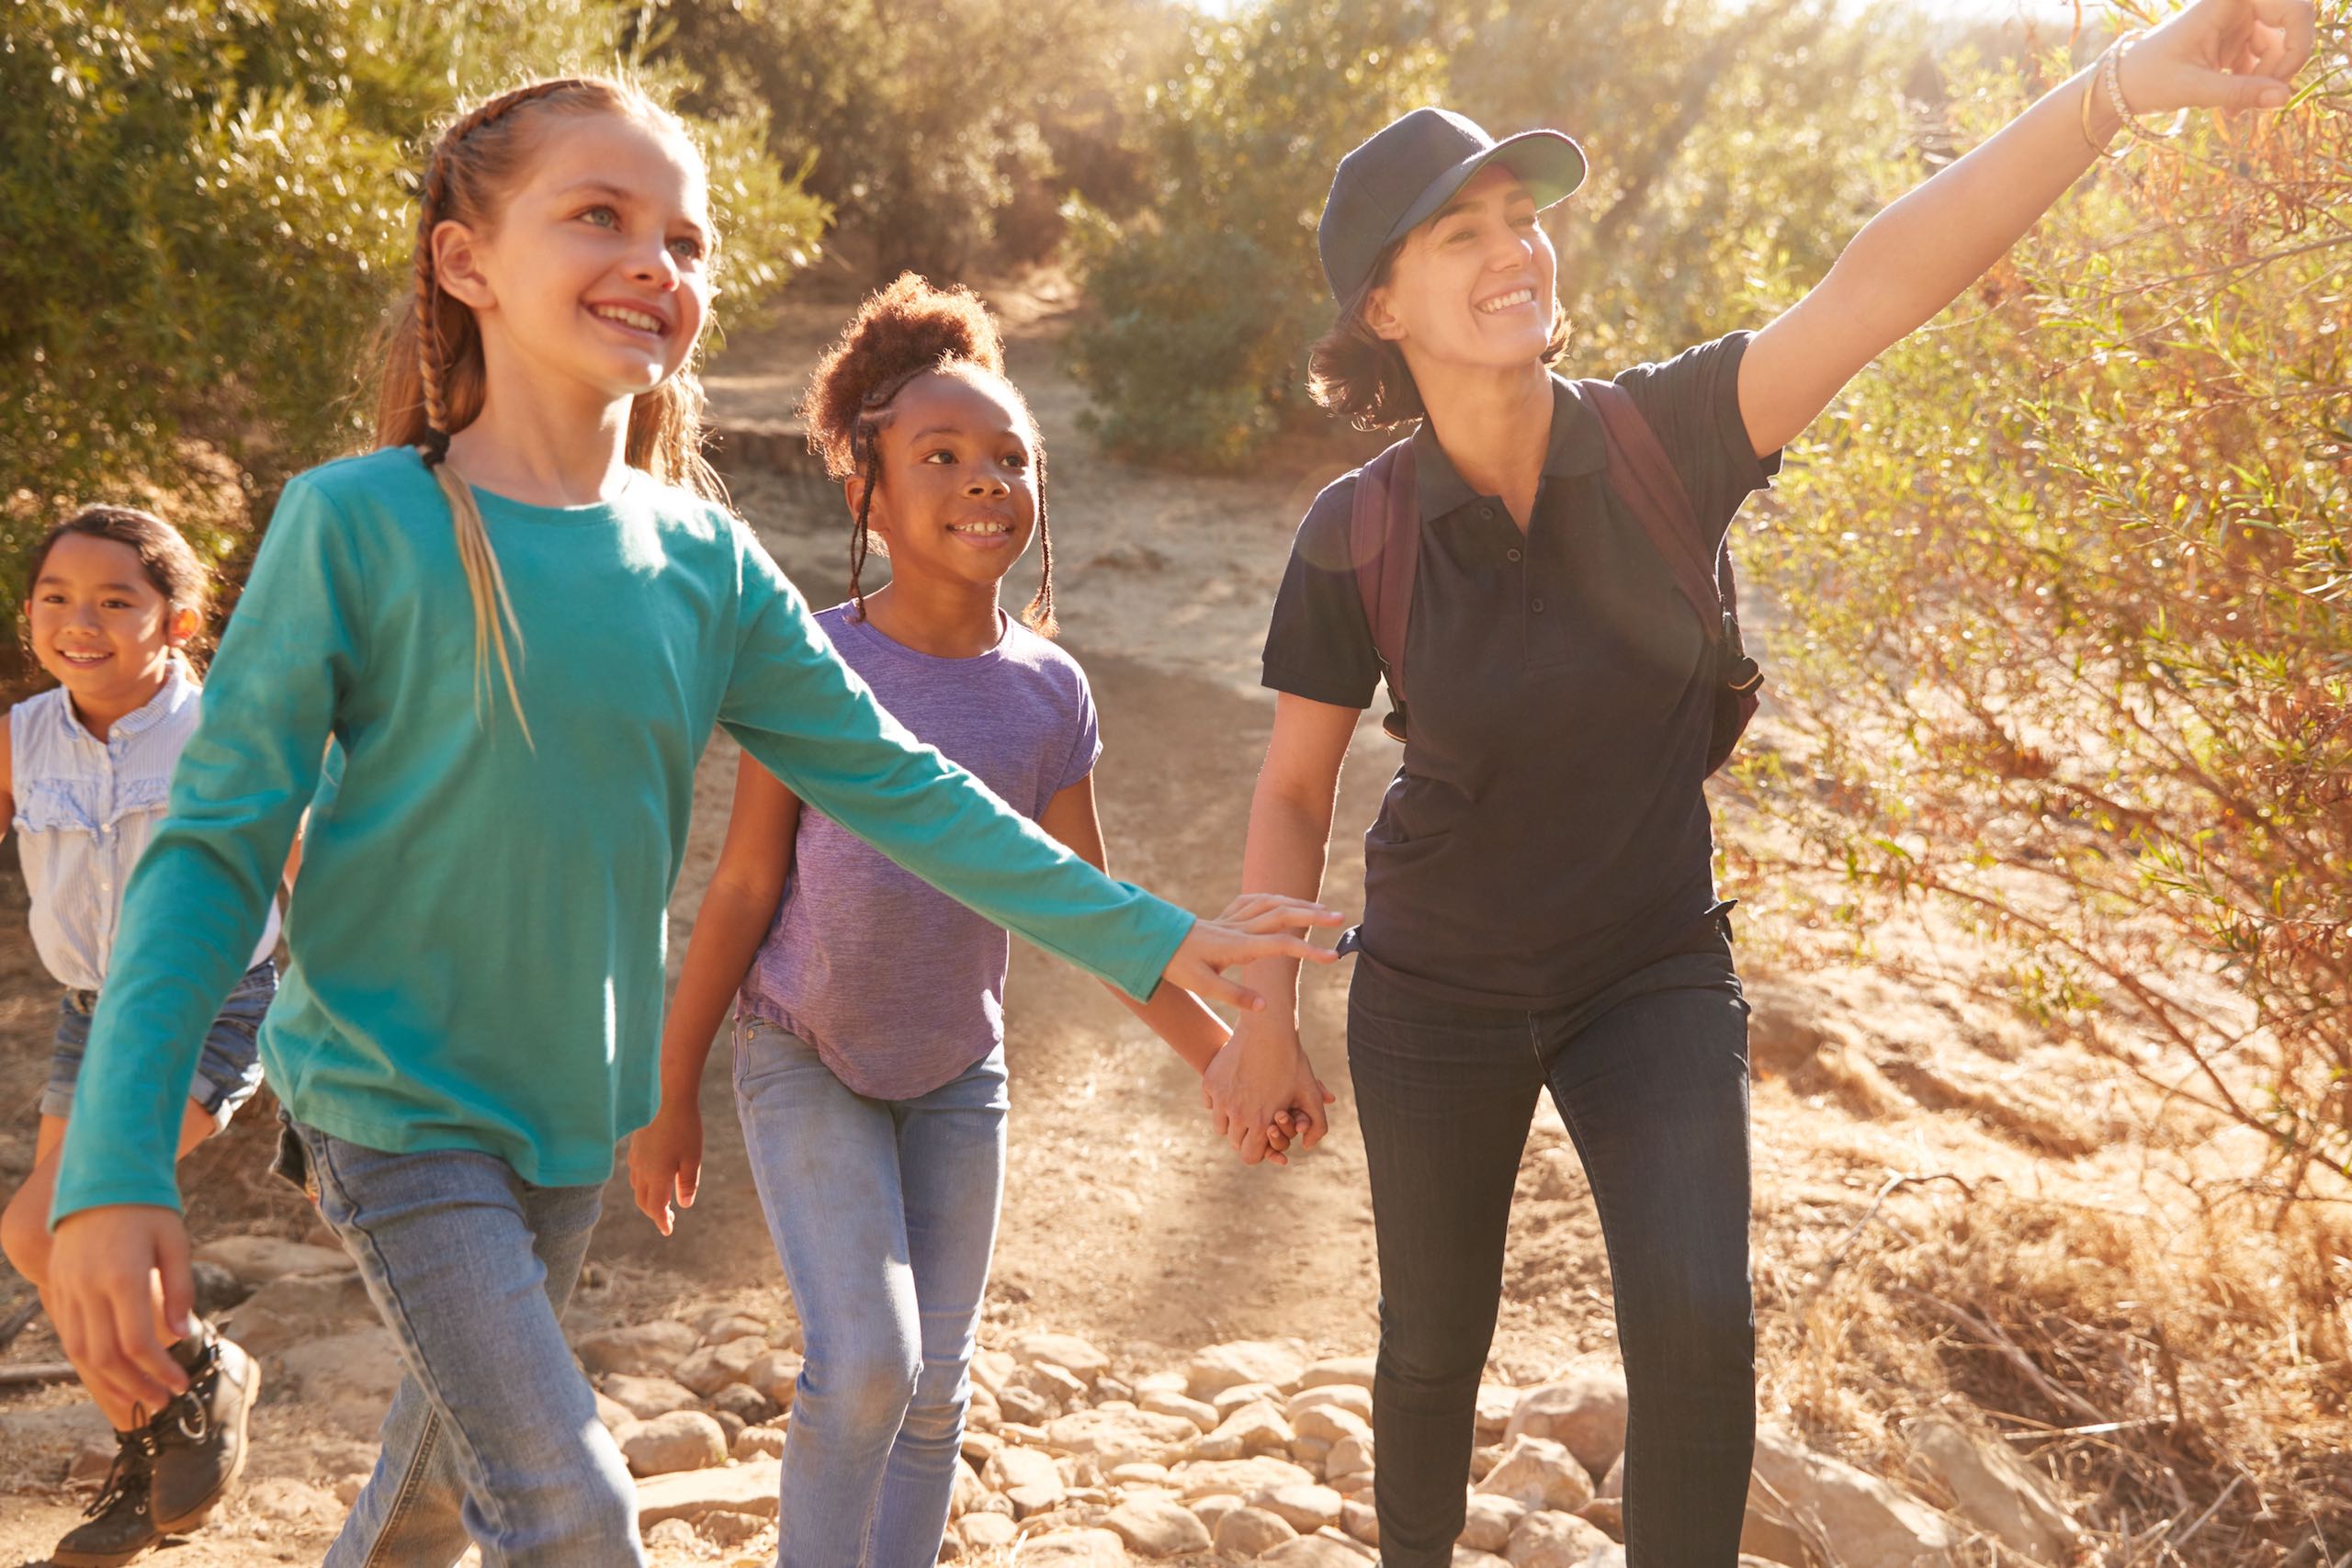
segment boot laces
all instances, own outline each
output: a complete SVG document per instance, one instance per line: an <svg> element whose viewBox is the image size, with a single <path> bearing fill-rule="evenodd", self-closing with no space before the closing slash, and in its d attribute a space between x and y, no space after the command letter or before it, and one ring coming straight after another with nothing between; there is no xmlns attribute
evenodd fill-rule
<svg viewBox="0 0 2352 1568"><path fill-rule="evenodd" d="M131 1494L150 1472L155 1449L148 1427L143 1421L133 1431L119 1434L119 1449L99 1494L84 1511L85 1517L95 1519L103 1517ZM145 1413L134 1410L134 1420Z"/></svg>

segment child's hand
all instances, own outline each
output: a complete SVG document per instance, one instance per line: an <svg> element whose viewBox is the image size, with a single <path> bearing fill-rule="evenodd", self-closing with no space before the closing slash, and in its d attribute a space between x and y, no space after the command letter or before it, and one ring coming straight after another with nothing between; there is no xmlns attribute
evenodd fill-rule
<svg viewBox="0 0 2352 1568"><path fill-rule="evenodd" d="M62 1348L88 1386L124 1406L158 1410L188 1386L188 1377L164 1348L190 1332L194 1293L188 1238L180 1215L169 1208L118 1203L69 1214L54 1230L47 1304Z"/></svg>
<svg viewBox="0 0 2352 1568"><path fill-rule="evenodd" d="M1306 900L1269 894L1243 894L1216 919L1197 919L1163 971L1163 978L1207 1000L1224 1002L1248 1013L1263 1011L1266 1003L1257 992L1224 978L1224 970L1264 958L1287 958L1317 963L1332 963L1338 954L1329 948L1319 948L1298 934L1314 927L1347 924L1345 914Z"/></svg>
<svg viewBox="0 0 2352 1568"><path fill-rule="evenodd" d="M631 1187L637 1206L653 1222L662 1235L668 1237L673 1230L673 1195L678 1208L691 1208L697 1192L703 1150L703 1133L698 1109L689 1104L665 1104L651 1123L631 1135L628 1157Z"/></svg>

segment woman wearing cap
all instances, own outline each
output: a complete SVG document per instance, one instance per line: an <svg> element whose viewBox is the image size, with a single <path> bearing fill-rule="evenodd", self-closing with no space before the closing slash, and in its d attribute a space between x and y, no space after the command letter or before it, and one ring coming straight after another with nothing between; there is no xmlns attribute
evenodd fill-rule
<svg viewBox="0 0 2352 1568"><path fill-rule="evenodd" d="M1703 634L1642 514L1623 499L1596 396L1548 372L1566 338L1554 296L1555 252L1536 216L1580 183L1585 160L1566 136L1539 130L1497 143L1462 117L1424 108L1392 123L1340 162L1317 235L1340 318L1313 357L1317 399L1366 427L1421 417L1398 538L1419 542L1401 645L1412 692L1404 762L1366 839L1366 898L1349 1008L1349 1056L1376 1217L1383 1327L1374 1393L1380 1538L1386 1568L1445 1564L1462 1525L1476 1388L1493 1330L1514 1175L1538 1093L1548 1087L1584 1160L1608 1247L1632 1409L1623 1466L1626 1539L1632 1568L1727 1568L1735 1562L1754 1441L1746 1015L1713 869L1703 781L1720 729L1724 639ZM2087 68L1864 226L1825 280L1782 317L1614 378L1666 453L1707 553L1717 554L1742 498L1769 482L1781 451L1871 359L1938 313L2025 232L2127 126L2119 111L2280 107L2312 44L2312 6L2293 0L2204 0ZM1359 474L1318 495L1301 526L1272 618L1262 677L1279 694L1274 730L1252 805L1243 885L1311 899L1319 894L1340 763L1384 671L1351 524ZM1244 1017L1208 1079L1220 1128L1253 1160L1275 1111L1321 1103L1296 1033L1296 964L1265 961L1249 984L1292 1005Z"/></svg>

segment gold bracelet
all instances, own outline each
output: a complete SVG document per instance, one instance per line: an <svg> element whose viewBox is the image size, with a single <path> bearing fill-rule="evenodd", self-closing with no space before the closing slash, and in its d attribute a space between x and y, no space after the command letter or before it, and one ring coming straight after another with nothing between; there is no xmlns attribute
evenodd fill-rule
<svg viewBox="0 0 2352 1568"><path fill-rule="evenodd" d="M2186 124L2189 111L2184 107L2168 129L2160 131L2147 129L2129 106L2120 89L2120 69L2123 57L2130 48L2146 36L2146 28L2133 28L2120 35L2103 57L2100 79L2110 106L2116 114L2123 130L2138 140L2165 141L2179 136Z"/></svg>
<svg viewBox="0 0 2352 1568"><path fill-rule="evenodd" d="M2082 96L2080 116L2082 134L2097 157L2109 160L2120 160L2129 154L2129 142L2120 150L2113 150L2116 137L2121 133L2122 128L2103 141L2096 135L2092 128L2093 112L2099 96L2101 76L2117 46L2111 45L2091 64Z"/></svg>

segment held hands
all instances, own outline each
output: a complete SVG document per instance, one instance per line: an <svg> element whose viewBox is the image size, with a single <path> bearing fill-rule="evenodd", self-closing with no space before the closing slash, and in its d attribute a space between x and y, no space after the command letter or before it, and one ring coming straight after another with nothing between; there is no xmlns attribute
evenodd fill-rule
<svg viewBox="0 0 2352 1568"><path fill-rule="evenodd" d="M90 1208L67 1216L54 1230L47 1304L66 1357L93 1389L122 1406L155 1413L187 1387L187 1377L165 1348L191 1332L194 1293L188 1239L180 1215L170 1208L119 1204Z"/></svg>
<svg viewBox="0 0 2352 1568"><path fill-rule="evenodd" d="M703 1133L698 1106L666 1100L653 1121L631 1136L627 1158L634 1201L665 1237L673 1233L673 1197L680 1210L693 1206L698 1187L703 1151Z"/></svg>
<svg viewBox="0 0 2352 1568"><path fill-rule="evenodd" d="M1244 1014L1204 1077L1204 1100L1211 1111L1215 1131L1233 1145L1245 1164L1288 1163L1282 1153L1295 1134L1302 1147L1312 1148L1329 1133L1325 1106L1334 1099L1315 1076L1299 1042L1295 1021L1262 1014Z"/></svg>
<svg viewBox="0 0 2352 1568"><path fill-rule="evenodd" d="M2227 111L2281 108L2291 97L2292 80L2313 53L2315 17L2312 0L2199 0L2130 46L2120 60L2119 83L2124 100L2135 116L2203 107Z"/></svg>

